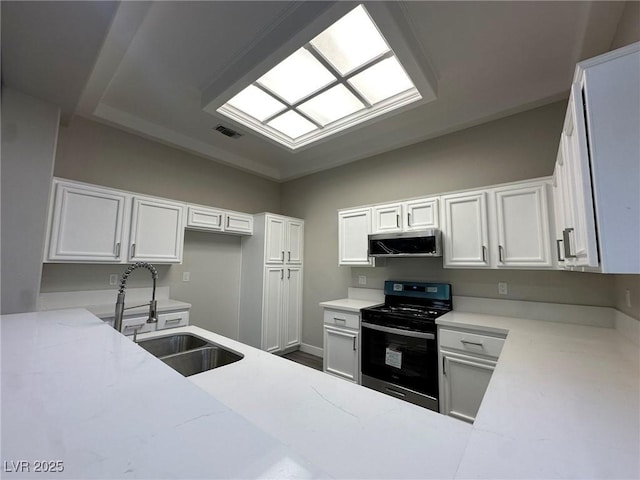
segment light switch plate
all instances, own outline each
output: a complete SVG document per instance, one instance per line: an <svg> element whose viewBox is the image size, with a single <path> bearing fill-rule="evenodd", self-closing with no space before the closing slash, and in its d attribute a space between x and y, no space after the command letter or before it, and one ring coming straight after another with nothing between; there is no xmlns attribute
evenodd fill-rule
<svg viewBox="0 0 640 480"><path fill-rule="evenodd" d="M359 275L358 278L358 284L361 285L366 285L367 281L367 277L364 275Z"/></svg>
<svg viewBox="0 0 640 480"><path fill-rule="evenodd" d="M507 295L508 293L508 287L506 282L499 282L498 285L498 293L501 295Z"/></svg>
<svg viewBox="0 0 640 480"><path fill-rule="evenodd" d="M118 275L116 274L110 274L109 279L109 284L110 286L114 286L117 285L118 281Z"/></svg>
<svg viewBox="0 0 640 480"><path fill-rule="evenodd" d="M189 282L190 280L190 272L183 272L183 282Z"/></svg>

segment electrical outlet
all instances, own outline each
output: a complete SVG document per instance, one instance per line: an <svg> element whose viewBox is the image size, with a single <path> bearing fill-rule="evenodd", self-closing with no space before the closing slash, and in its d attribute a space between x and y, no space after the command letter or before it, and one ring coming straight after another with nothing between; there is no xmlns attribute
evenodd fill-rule
<svg viewBox="0 0 640 480"><path fill-rule="evenodd" d="M109 279L109 285L113 286L117 285L118 281L118 277L117 274L110 274Z"/></svg>
<svg viewBox="0 0 640 480"><path fill-rule="evenodd" d="M189 282L190 280L190 272L183 272L183 282Z"/></svg>
<svg viewBox="0 0 640 480"><path fill-rule="evenodd" d="M632 308L631 295L631 293L629 289L626 289L625 292L625 303L627 308Z"/></svg>
<svg viewBox="0 0 640 480"><path fill-rule="evenodd" d="M367 277L364 275L359 275L358 278L358 284L361 285L366 285L367 281Z"/></svg>
<svg viewBox="0 0 640 480"><path fill-rule="evenodd" d="M508 293L508 287L506 282L499 282L498 285L498 293L501 295L507 295Z"/></svg>

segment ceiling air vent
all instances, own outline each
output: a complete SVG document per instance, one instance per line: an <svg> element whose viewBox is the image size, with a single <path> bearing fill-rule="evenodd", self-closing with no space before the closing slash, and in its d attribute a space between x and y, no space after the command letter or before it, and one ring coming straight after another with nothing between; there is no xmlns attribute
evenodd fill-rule
<svg viewBox="0 0 640 480"><path fill-rule="evenodd" d="M231 138L238 138L242 136L242 134L220 124L215 127L215 130Z"/></svg>

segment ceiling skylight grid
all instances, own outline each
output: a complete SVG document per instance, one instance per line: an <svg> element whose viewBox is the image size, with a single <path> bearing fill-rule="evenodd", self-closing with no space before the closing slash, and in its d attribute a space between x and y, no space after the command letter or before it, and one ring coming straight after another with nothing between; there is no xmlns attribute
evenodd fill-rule
<svg viewBox="0 0 640 480"><path fill-rule="evenodd" d="M419 93L394 53L363 6L359 5L229 100L218 111L293 149L330 134L421 98Z"/></svg>

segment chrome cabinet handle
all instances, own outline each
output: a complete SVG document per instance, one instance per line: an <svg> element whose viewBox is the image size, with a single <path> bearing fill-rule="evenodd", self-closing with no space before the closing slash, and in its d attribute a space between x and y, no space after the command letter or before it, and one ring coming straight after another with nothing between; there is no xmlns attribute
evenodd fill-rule
<svg viewBox="0 0 640 480"><path fill-rule="evenodd" d="M285 251L282 251L282 255L281 257L283 263L285 260Z"/></svg>
<svg viewBox="0 0 640 480"><path fill-rule="evenodd" d="M291 251L288 251L288 260L290 263L291 259Z"/></svg>
<svg viewBox="0 0 640 480"><path fill-rule="evenodd" d="M281 269L281 280L285 279L284 278L284 269Z"/></svg>
<svg viewBox="0 0 640 480"><path fill-rule="evenodd" d="M288 267L287 272L288 272L287 275L287 279L290 279L291 268L290 270Z"/></svg>
<svg viewBox="0 0 640 480"><path fill-rule="evenodd" d="M333 317L334 321L339 322L337 321L342 322L344 323L342 324L346 324L346 319L337 317Z"/></svg>
<svg viewBox="0 0 640 480"><path fill-rule="evenodd" d="M396 216L396 222L397 228L400 228L400 216L398 213Z"/></svg>
<svg viewBox="0 0 640 480"><path fill-rule="evenodd" d="M576 258L577 256L571 253L570 234L575 229L571 228L567 228L563 230L563 239L565 255L565 259L568 258Z"/></svg>
<svg viewBox="0 0 640 480"><path fill-rule="evenodd" d="M132 258L135 257L135 244L134 242L131 246L131 256Z"/></svg>
<svg viewBox="0 0 640 480"><path fill-rule="evenodd" d="M411 214L409 211L407 214L407 224L410 228L411 224Z"/></svg>
<svg viewBox="0 0 640 480"><path fill-rule="evenodd" d="M229 228L230 226L230 218L231 217L227 216L226 221L226 228Z"/></svg>
<svg viewBox="0 0 640 480"><path fill-rule="evenodd" d="M178 317L180 318L168 319L165 321L165 325L166 324L178 322L182 320L182 317Z"/></svg>
<svg viewBox="0 0 640 480"><path fill-rule="evenodd" d="M500 245L498 246L499 256L499 260L502 264L504 261L504 254L503 250L504 250L502 245Z"/></svg>
<svg viewBox="0 0 640 480"><path fill-rule="evenodd" d="M563 241L562 239L558 239L556 240L557 252L557 258L559 262L563 262L565 259L566 258L562 258L561 248L560 244L564 242Z"/></svg>
<svg viewBox="0 0 640 480"><path fill-rule="evenodd" d="M354 335L353 340L353 351L356 351L357 350L356 343L356 338Z"/></svg>
<svg viewBox="0 0 640 480"><path fill-rule="evenodd" d="M466 345L473 345L481 347L483 347L483 343L481 342L476 342L465 340L464 339L459 341L462 341L460 342Z"/></svg>
<svg viewBox="0 0 640 480"><path fill-rule="evenodd" d="M115 257L119 257L120 255L120 246L121 246L120 242L117 242L115 248Z"/></svg>
<svg viewBox="0 0 640 480"><path fill-rule="evenodd" d="M482 261L485 262L487 261L486 252L486 246L483 245L482 248Z"/></svg>

